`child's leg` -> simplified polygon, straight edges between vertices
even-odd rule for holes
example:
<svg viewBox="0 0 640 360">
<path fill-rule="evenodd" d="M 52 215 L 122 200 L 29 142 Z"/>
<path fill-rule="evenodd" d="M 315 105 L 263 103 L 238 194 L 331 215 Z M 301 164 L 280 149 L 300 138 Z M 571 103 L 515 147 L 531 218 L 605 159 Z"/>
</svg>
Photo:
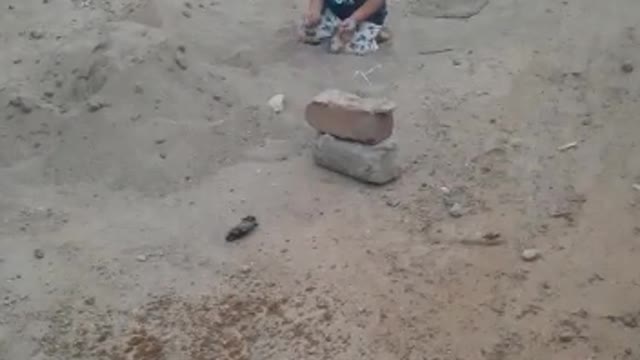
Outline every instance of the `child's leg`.
<svg viewBox="0 0 640 360">
<path fill-rule="evenodd" d="M 345 52 L 358 55 L 364 55 L 368 53 L 376 51 L 379 48 L 377 39 L 383 27 L 383 26 L 368 22 L 364 22 L 359 24 L 349 43 L 345 46 Z"/>
<path fill-rule="evenodd" d="M 317 26 L 309 27 L 303 24 L 301 31 L 302 42 L 312 44 L 318 44 L 324 40 L 332 37 L 335 33 L 338 27 L 341 22 L 339 18 L 329 10 L 327 8 L 323 13 L 320 23 Z"/>
</svg>

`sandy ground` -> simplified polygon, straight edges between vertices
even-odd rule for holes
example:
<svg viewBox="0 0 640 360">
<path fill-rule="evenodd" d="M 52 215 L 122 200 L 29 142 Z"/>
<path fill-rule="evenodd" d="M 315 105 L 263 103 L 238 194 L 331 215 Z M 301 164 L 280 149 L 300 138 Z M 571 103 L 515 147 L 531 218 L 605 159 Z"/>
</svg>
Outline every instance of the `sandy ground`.
<svg viewBox="0 0 640 360">
<path fill-rule="evenodd" d="M 640 0 L 524 0 L 390 1 L 393 43 L 370 57 L 335 56 L 297 43 L 292 32 L 303 8 L 302 0 L 200 1 L 146 0 L 0 0 L 0 240 L 0 359 L 172 360 L 327 359 L 488 360 L 517 359 L 640 359 L 640 192 L 633 185 L 640 182 Z M 301 117 L 310 97 L 328 87 L 388 96 L 398 102 L 396 139 L 401 147 L 403 178 L 383 188 L 369 187 L 313 166 L 307 148 L 314 134 Z M 257 216 L 261 226 L 252 236 L 230 244 L 224 241 L 225 232 L 247 214 Z M 275 115 L 265 102 L 276 93 L 286 94 L 286 111 Z M 522 261 L 522 251 L 533 247 L 542 255 L 536 261 Z"/>
</svg>

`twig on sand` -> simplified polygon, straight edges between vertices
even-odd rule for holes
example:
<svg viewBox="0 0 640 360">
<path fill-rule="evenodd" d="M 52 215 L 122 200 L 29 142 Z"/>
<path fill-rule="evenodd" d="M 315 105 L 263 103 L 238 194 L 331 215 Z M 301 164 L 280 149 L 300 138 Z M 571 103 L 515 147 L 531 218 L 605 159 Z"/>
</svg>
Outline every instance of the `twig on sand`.
<svg viewBox="0 0 640 360">
<path fill-rule="evenodd" d="M 578 143 L 577 141 L 574 141 L 561 146 L 557 149 L 560 151 L 566 151 L 577 147 Z"/>
<path fill-rule="evenodd" d="M 505 242 L 500 233 L 494 232 L 489 232 L 485 234 L 480 238 L 466 238 L 459 240 L 460 244 L 468 246 L 484 246 L 489 247 L 498 246 L 504 244 Z"/>
<path fill-rule="evenodd" d="M 432 55 L 444 53 L 449 52 L 455 50 L 452 48 L 445 48 L 441 49 L 427 50 L 419 51 L 420 56 L 421 55 Z"/>
<path fill-rule="evenodd" d="M 379 64 L 371 68 L 366 71 L 356 70 L 354 73 L 354 78 L 358 76 L 360 76 L 366 81 L 369 86 L 373 85 L 372 84 L 368 77 L 368 75 L 372 74 L 374 71 L 382 67 L 382 66 L 383 65 Z"/>
</svg>

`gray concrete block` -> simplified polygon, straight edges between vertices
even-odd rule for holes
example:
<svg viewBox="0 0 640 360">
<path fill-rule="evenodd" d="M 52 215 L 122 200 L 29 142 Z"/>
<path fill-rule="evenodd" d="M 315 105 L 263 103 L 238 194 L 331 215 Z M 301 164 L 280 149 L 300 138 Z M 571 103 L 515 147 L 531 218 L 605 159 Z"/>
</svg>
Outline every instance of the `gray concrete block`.
<svg viewBox="0 0 640 360">
<path fill-rule="evenodd" d="M 376 145 L 367 145 L 338 139 L 330 135 L 326 134 L 320 136 L 315 140 L 313 148 L 313 157 L 316 164 L 331 170 L 354 178 L 361 181 L 376 184 L 385 184 L 399 178 L 401 170 L 397 163 L 397 153 L 398 149 L 396 143 L 391 140 L 385 141 Z"/>
</svg>

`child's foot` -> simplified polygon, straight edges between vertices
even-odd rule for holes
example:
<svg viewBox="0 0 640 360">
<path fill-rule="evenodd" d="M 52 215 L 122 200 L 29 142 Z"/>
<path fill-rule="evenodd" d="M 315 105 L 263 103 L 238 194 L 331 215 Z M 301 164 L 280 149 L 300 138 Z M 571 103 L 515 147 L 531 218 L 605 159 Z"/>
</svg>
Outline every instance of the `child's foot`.
<svg viewBox="0 0 640 360">
<path fill-rule="evenodd" d="M 308 26 L 305 23 L 301 26 L 299 38 L 301 42 L 302 42 L 309 45 L 318 45 L 322 42 L 321 41 L 318 37 L 316 31 L 316 27 Z"/>
<path fill-rule="evenodd" d="M 301 38 L 300 40 L 305 44 L 314 46 L 319 45 L 323 42 L 314 35 L 316 34 L 310 35 L 305 33 Z"/>
<path fill-rule="evenodd" d="M 354 31 L 338 31 L 332 38 L 330 42 L 329 51 L 332 53 L 339 53 L 344 52 L 349 45 L 354 35 Z"/>
<path fill-rule="evenodd" d="M 392 35 L 391 31 L 388 27 L 384 26 L 377 35 L 376 40 L 378 44 L 382 44 L 391 41 L 392 37 Z"/>
</svg>

